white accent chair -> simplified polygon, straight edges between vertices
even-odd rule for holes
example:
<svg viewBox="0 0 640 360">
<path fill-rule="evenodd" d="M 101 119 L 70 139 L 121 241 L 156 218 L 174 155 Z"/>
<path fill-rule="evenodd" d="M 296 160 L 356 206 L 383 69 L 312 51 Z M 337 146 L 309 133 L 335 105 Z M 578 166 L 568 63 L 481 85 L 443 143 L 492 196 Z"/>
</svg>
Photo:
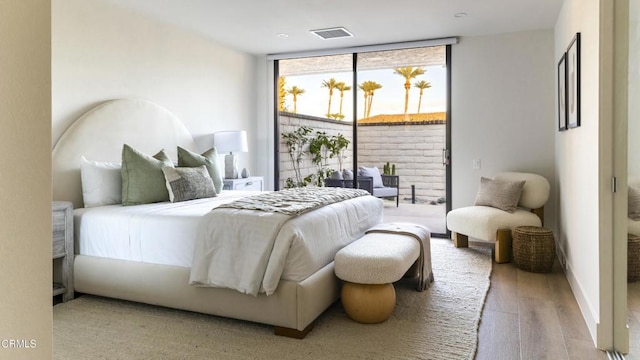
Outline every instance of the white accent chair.
<svg viewBox="0 0 640 360">
<path fill-rule="evenodd" d="M 537 174 L 514 172 L 504 172 L 495 175 L 494 180 L 514 181 L 523 180 L 525 181 L 518 203 L 518 207 L 513 214 L 493 207 L 485 206 L 472 206 L 455 209 L 447 213 L 447 227 L 452 233 L 452 237 L 455 247 L 468 247 L 468 238 L 471 237 L 478 240 L 490 242 L 495 242 L 494 260 L 498 263 L 510 262 L 511 252 L 512 230 L 519 226 L 542 226 L 544 218 L 544 206 L 548 200 L 550 191 L 550 185 L 547 179 Z"/>
</svg>

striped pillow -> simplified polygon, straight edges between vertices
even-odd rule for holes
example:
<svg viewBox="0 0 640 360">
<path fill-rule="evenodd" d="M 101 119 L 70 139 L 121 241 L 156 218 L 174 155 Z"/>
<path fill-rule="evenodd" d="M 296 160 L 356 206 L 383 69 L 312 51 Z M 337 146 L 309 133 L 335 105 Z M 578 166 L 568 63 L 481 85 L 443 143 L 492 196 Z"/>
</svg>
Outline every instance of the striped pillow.
<svg viewBox="0 0 640 360">
<path fill-rule="evenodd" d="M 475 201 L 475 206 L 488 206 L 496 208 L 512 213 L 516 211 L 517 207 L 525 182 L 524 180 L 518 181 L 496 180 L 482 177 L 481 182 Z"/>
</svg>

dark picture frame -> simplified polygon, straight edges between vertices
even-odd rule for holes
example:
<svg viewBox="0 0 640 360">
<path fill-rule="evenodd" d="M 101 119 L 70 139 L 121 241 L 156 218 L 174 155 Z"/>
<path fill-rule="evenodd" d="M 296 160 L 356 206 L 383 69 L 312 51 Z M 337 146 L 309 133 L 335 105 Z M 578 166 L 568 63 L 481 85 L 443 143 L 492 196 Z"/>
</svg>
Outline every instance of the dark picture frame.
<svg viewBox="0 0 640 360">
<path fill-rule="evenodd" d="M 580 117 L 580 33 L 576 33 L 568 48 L 566 53 L 567 85 L 567 100 L 566 104 L 567 110 L 567 122 L 568 128 L 575 128 L 581 126 Z"/>
<path fill-rule="evenodd" d="M 563 53 L 558 65 L 557 91 L 558 91 L 558 131 L 564 131 L 568 129 L 567 120 L 567 93 L 566 89 L 567 81 L 566 54 L 567 53 Z"/>
</svg>

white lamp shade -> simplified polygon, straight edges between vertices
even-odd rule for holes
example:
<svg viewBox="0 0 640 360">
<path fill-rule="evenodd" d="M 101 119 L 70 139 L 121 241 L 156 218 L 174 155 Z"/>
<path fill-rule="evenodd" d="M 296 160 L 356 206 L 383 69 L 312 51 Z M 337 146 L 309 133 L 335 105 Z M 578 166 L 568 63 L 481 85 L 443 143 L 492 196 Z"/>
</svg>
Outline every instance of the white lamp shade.
<svg viewBox="0 0 640 360">
<path fill-rule="evenodd" d="M 248 148 L 246 131 L 242 130 L 236 131 L 226 131 L 218 132 L 214 133 L 214 145 L 219 153 L 246 152 L 248 151 Z"/>
</svg>

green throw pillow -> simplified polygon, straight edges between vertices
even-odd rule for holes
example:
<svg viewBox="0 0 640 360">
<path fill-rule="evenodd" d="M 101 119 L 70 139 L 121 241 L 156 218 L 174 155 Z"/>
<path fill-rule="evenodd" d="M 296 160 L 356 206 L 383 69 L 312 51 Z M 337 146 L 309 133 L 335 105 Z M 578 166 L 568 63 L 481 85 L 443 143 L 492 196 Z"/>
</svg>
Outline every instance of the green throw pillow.
<svg viewBox="0 0 640 360">
<path fill-rule="evenodd" d="M 218 159 L 218 153 L 215 147 L 212 148 L 200 155 L 178 146 L 177 150 L 178 158 L 178 167 L 196 167 L 204 165 L 207 169 L 212 180 L 217 194 L 221 193 L 223 186 L 223 178 Z"/>
<path fill-rule="evenodd" d="M 122 204 L 126 206 L 166 201 L 169 201 L 169 196 L 163 171 L 163 167 L 168 166 L 172 167 L 173 163 L 166 154 L 162 150 L 153 156 L 147 155 L 126 144 L 124 144 L 122 154 Z"/>
</svg>

